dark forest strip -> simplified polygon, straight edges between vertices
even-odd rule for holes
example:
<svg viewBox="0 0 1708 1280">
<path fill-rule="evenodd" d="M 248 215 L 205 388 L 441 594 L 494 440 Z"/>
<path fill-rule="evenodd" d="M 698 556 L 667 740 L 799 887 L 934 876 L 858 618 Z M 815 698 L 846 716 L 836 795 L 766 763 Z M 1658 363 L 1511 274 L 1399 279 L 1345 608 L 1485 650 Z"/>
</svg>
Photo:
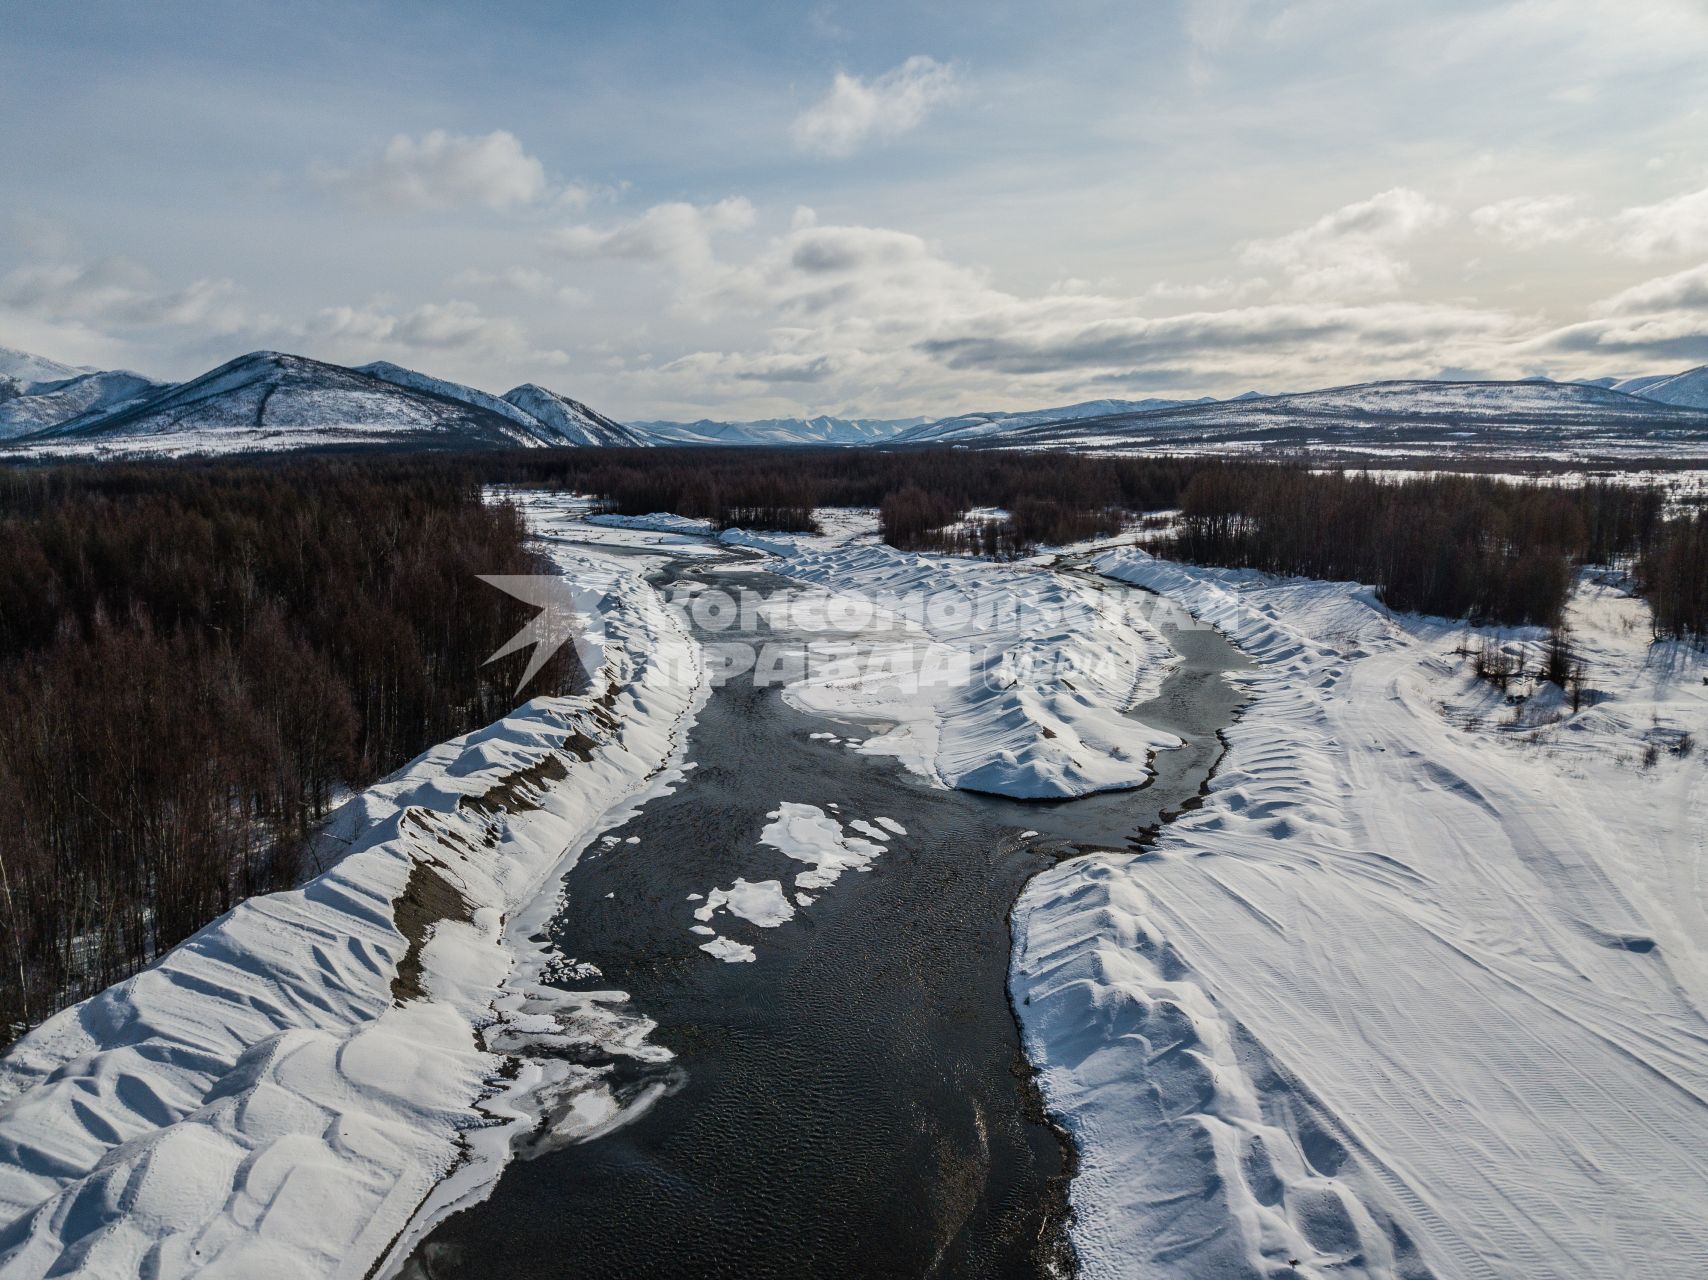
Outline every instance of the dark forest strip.
<svg viewBox="0 0 1708 1280">
<path fill-rule="evenodd" d="M 486 668 L 485 661 L 532 613 L 475 576 L 537 572 L 519 515 L 509 506 L 482 503 L 480 475 L 458 462 L 346 459 L 256 465 L 77 468 L 0 473 L 0 974 L 0 1042 L 49 1013 L 125 977 L 241 900 L 296 880 L 313 827 L 340 793 L 372 783 L 433 744 L 493 721 L 511 708 L 519 659 Z M 574 659 L 566 648 L 529 692 L 550 693 L 574 683 Z"/>
</svg>

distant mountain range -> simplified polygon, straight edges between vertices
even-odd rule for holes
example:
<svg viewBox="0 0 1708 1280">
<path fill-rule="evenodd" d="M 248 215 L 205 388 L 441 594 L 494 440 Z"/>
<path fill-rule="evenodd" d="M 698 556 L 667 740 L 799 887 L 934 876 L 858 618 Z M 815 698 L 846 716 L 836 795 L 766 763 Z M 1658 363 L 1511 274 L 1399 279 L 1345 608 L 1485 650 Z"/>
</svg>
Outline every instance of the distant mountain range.
<svg viewBox="0 0 1708 1280">
<path fill-rule="evenodd" d="M 899 439 L 911 443 L 957 444 L 992 439 L 1041 423 L 1068 421 L 1091 417 L 1146 413 L 1215 401 L 1206 397 L 1198 400 L 1147 399 L 1138 401 L 1106 400 L 1086 401 L 1058 408 L 1019 412 L 991 412 L 971 413 L 924 423 L 900 434 Z"/>
<path fill-rule="evenodd" d="M 1614 383 L 1612 389 L 1649 399 L 1681 406 L 1708 409 L 1708 364 L 1679 374 L 1636 378 Z"/>
<path fill-rule="evenodd" d="M 1235 400 L 1068 419 L 1047 416 L 980 442 L 1003 447 L 1081 451 L 1219 453 L 1294 451 L 1354 458 L 1510 456 L 1574 458 L 1657 457 L 1675 453 L 1708 453 L 1708 410 L 1594 384 L 1528 380 L 1501 382 L 1390 381 L 1285 395 L 1241 397 Z M 1708 378 L 1708 367 L 1658 382 L 1674 395 L 1689 395 Z"/>
<path fill-rule="evenodd" d="M 821 417 L 733 421 L 620 423 L 561 393 L 530 383 L 499 396 L 383 361 L 351 368 L 278 352 L 251 352 L 183 384 L 165 384 L 130 371 L 95 371 L 0 347 L 0 442 L 13 457 L 181 456 L 319 449 L 495 449 L 580 446 L 936 445 L 1134 452 L 1245 452 L 1284 449 L 1357 457 L 1508 454 L 1612 457 L 1708 451 L 1708 366 L 1673 375 L 1585 382 L 1382 382 L 1286 395 L 1250 393 L 1228 400 L 1095 400 L 1040 410 L 962 414 L 940 420 Z"/>
<path fill-rule="evenodd" d="M 893 440 L 928 421 L 919 417 L 896 419 L 853 419 L 825 416 L 806 418 L 783 418 L 748 421 L 718 421 L 703 419 L 692 422 L 656 421 L 637 422 L 630 425 L 660 443 L 720 445 L 862 445 Z"/>
</svg>

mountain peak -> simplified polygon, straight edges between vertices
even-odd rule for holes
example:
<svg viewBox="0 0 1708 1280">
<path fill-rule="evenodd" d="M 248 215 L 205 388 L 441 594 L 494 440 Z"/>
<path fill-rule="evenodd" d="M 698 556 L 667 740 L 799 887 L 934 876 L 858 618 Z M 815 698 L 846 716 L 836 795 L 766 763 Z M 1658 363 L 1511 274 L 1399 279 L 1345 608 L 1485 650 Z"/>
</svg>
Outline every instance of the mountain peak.
<svg viewBox="0 0 1708 1280">
<path fill-rule="evenodd" d="M 623 447 L 647 443 L 639 435 L 628 427 L 601 414 L 579 401 L 534 383 L 527 383 L 511 389 L 502 399 L 542 425 L 547 444 Z"/>
</svg>

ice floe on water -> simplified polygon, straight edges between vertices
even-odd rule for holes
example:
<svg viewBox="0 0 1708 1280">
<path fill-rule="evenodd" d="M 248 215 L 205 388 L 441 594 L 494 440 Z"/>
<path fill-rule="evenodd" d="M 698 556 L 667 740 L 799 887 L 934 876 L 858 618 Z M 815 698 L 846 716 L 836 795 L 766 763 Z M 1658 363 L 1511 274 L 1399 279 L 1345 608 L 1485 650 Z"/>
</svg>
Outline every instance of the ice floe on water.
<svg viewBox="0 0 1708 1280">
<path fill-rule="evenodd" d="M 847 871 L 867 871 L 875 859 L 887 851 L 889 841 L 906 830 L 892 819 L 852 820 L 845 827 L 838 818 L 815 805 L 783 801 L 760 833 L 759 844 L 807 866 L 795 874 L 793 898 L 781 879 L 751 881 L 738 876 L 729 888 L 716 887 L 704 895 L 692 892 L 687 899 L 704 903 L 691 913 L 699 923 L 690 927 L 695 934 L 714 935 L 708 923 L 723 917 L 735 917 L 758 928 L 773 929 L 789 923 L 800 909 L 810 908 Z M 700 948 L 725 961 L 744 962 L 755 959 L 755 946 L 716 936 Z"/>
<path fill-rule="evenodd" d="M 712 940 L 701 945 L 700 949 L 717 959 L 727 963 L 747 963 L 755 960 L 755 948 L 751 945 L 737 942 L 723 936 L 714 936 Z"/>
<path fill-rule="evenodd" d="M 694 911 L 695 918 L 703 922 L 712 920 L 721 910 L 763 928 L 774 928 L 793 918 L 795 911 L 784 892 L 781 882 L 776 880 L 750 882 L 738 877 L 730 889 L 713 889 L 706 897 L 705 905 Z"/>
<path fill-rule="evenodd" d="M 850 834 L 837 820 L 818 807 L 809 804 L 785 802 L 769 815 L 771 820 L 761 833 L 760 842 L 809 867 L 795 876 L 795 884 L 802 889 L 821 889 L 831 886 L 845 871 L 865 871 L 887 848 L 874 840 Z"/>
</svg>

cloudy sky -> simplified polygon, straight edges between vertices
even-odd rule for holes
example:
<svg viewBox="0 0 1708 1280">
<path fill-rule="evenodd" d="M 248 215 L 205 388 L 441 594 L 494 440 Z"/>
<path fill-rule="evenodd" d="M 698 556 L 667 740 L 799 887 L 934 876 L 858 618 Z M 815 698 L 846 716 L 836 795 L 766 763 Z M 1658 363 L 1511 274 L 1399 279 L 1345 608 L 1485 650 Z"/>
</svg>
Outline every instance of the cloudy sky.
<svg viewBox="0 0 1708 1280">
<path fill-rule="evenodd" d="M 10 4 L 0 6 L 0 342 L 64 360 L 181 378 L 260 346 L 352 363 L 384 358 L 497 391 L 535 380 L 623 417 L 758 417 L 807 411 L 889 416 L 1040 406 L 1085 398 L 1294 390 L 1381 377 L 1630 375 L 1708 362 L 1708 4 L 1701 0 L 1034 0 L 574 4 L 339 1 Z"/>
</svg>

